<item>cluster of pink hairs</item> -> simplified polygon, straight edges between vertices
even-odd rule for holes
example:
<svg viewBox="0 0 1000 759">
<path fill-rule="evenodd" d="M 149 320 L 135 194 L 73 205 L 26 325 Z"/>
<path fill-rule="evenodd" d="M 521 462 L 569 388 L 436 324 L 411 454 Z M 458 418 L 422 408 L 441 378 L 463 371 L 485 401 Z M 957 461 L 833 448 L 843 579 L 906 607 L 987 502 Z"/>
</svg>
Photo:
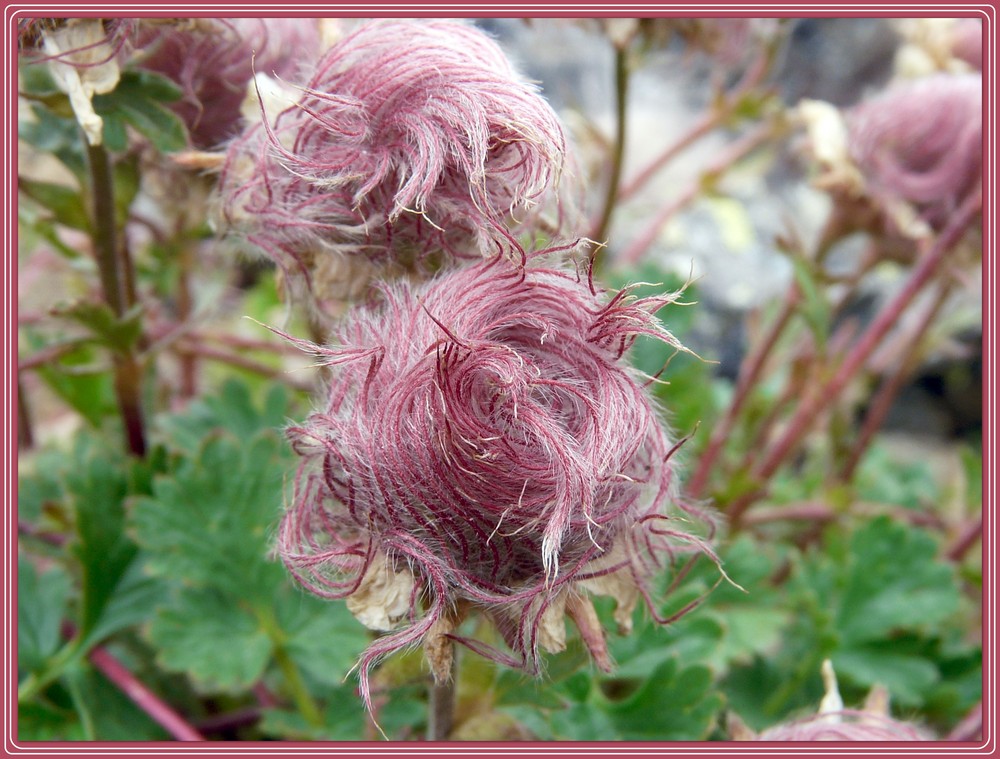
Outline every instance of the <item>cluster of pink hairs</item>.
<svg viewBox="0 0 1000 759">
<path fill-rule="evenodd" d="M 887 716 L 866 711 L 845 709 L 835 712 L 829 712 L 776 726 L 761 733 L 755 740 L 769 742 L 814 742 L 833 741 L 840 742 L 929 741 L 933 738 L 912 725 Z"/>
<path fill-rule="evenodd" d="M 327 404 L 289 432 L 303 461 L 279 536 L 279 554 L 304 587 L 325 598 L 346 598 L 357 592 L 369 572 L 383 572 L 383 563 L 414 576 L 404 627 L 375 641 L 361 659 L 361 690 L 369 706 L 369 670 L 382 656 L 421 641 L 436 624 L 460 607 L 472 607 L 491 619 L 514 655 L 453 634 L 447 636 L 500 663 L 538 672 L 540 626 L 550 604 L 585 595 L 586 585 L 614 575 L 644 599 L 655 617 L 647 581 L 668 563 L 712 552 L 705 541 L 681 529 L 667 513 L 677 499 L 672 446 L 641 380 L 622 358 L 638 335 L 650 335 L 680 347 L 653 314 L 679 293 L 638 299 L 625 290 L 608 299 L 585 276 L 563 265 L 546 265 L 542 259 L 563 251 L 537 252 L 519 266 L 500 256 L 450 271 L 419 288 L 408 284 L 383 285 L 377 302 L 346 315 L 329 347 L 297 341 L 332 371 Z M 610 667 L 602 633 L 573 616 L 598 665 Z M 682 505 L 684 522 L 711 521 L 692 507 Z"/>
<path fill-rule="evenodd" d="M 371 262 L 389 262 L 425 275 L 444 264 L 492 255 L 500 249 L 518 258 L 521 246 L 510 228 L 520 223 L 540 230 L 540 211 L 556 207 L 546 231 L 552 233 L 562 224 L 555 195 L 567 153 L 566 139 L 556 114 L 533 86 L 519 77 L 495 41 L 474 27 L 457 22 L 381 20 L 362 24 L 322 55 L 298 102 L 277 115 L 269 114 L 230 145 L 220 182 L 224 222 L 270 257 L 288 277 L 308 280 L 317 256 L 351 256 Z"/>
</svg>

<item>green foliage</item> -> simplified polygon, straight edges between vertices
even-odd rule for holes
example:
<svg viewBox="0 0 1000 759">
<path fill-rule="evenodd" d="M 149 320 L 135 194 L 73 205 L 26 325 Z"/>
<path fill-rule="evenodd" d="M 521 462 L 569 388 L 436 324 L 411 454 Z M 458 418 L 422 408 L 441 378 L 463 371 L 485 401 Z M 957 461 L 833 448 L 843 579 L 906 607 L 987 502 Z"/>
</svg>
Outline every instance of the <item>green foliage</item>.
<svg viewBox="0 0 1000 759">
<path fill-rule="evenodd" d="M 18 177 L 18 265 L 33 276 L 19 330 L 18 388 L 39 434 L 20 441 L 18 486 L 18 739 L 22 741 L 159 741 L 171 738 L 94 651 L 110 652 L 159 699 L 213 739 L 330 741 L 419 740 L 428 730 L 428 666 L 420 646 L 388 658 L 372 670 L 374 714 L 365 713 L 353 668 L 374 637 L 338 602 L 302 591 L 275 555 L 276 532 L 300 463 L 283 436 L 285 426 L 309 413 L 311 401 L 284 374 L 298 367 L 265 329 L 244 331 L 247 315 L 301 337 L 322 340 L 316 315 L 285 299 L 272 268 L 250 266 L 217 238 L 204 196 L 217 173 L 186 169 L 175 153 L 189 147 L 186 128 L 171 106 L 186 94 L 176 82 L 136 68 L 123 52 L 121 78 L 113 91 L 92 98 L 104 125 L 103 146 L 88 146 L 73 110 L 44 63 L 19 65 L 19 144 L 28 173 Z M 876 269 L 845 273 L 828 253 L 857 231 L 833 196 L 834 208 L 823 232 L 792 218 L 782 239 L 763 241 L 788 256 L 796 306 L 744 399 L 717 369 L 714 355 L 697 356 L 641 335 L 628 355 L 678 440 L 679 499 L 713 432 L 727 424 L 721 450 L 696 499 L 721 515 L 715 547 L 726 575 L 705 558 L 655 577 L 647 609 L 640 603 L 629 635 L 616 633 L 613 598 L 593 598 L 615 668 L 600 673 L 570 622 L 565 651 L 543 656 L 542 674 L 534 678 L 458 648 L 455 740 L 694 741 L 724 739 L 729 714 L 758 730 L 815 710 L 824 695 L 820 665 L 832 661 L 846 706 L 857 708 L 874 685 L 887 687 L 894 712 L 946 736 L 982 698 L 982 560 L 948 542 L 977 524 L 983 501 L 982 443 L 962 443 L 947 479 L 920 460 L 904 461 L 881 439 L 862 451 L 855 473 L 842 475 L 857 438 L 858 413 L 880 382 L 867 359 L 764 483 L 754 468 L 800 407 L 801 395 L 836 373 L 856 345 L 843 329 L 844 304 L 863 294 Z M 683 289 L 680 300 L 657 313 L 664 327 L 695 352 L 716 343 L 717 321 L 699 301 L 701 282 L 687 283 L 659 261 L 614 269 L 617 239 L 598 258 L 595 285 L 612 289 L 639 282 L 638 298 Z M 706 93 L 706 125 L 762 138 L 765 149 L 740 162 L 743 182 L 786 147 L 783 105 L 769 86 L 754 86 L 749 73 L 739 91 Z M 728 184 L 730 166 L 712 162 L 668 210 L 676 216 L 688 202 L 716 227 L 728 255 L 761 241 L 752 210 Z M 774 323 L 783 303 L 777 297 L 746 316 L 747 355 Z M 122 316 L 106 302 L 98 273 L 117 276 L 131 306 Z M 502 635 L 473 612 L 460 631 L 502 649 Z M 954 335 L 943 318 L 916 341 L 911 359 L 933 354 L 937 337 Z M 642 240 L 642 199 L 608 228 Z M 600 161 L 579 169 L 595 188 L 612 186 Z M 882 241 L 871 231 L 870 249 L 892 248 L 905 261 L 905 240 Z M 524 231 L 527 248 L 550 246 L 549 230 Z M 140 416 L 146 451 L 122 444 Z M 813 251 L 800 241 L 815 232 L 822 238 Z M 667 626 L 653 621 L 691 609 Z M 948 273 L 966 266 L 958 250 Z M 160 165 L 177 185 L 163 188 Z M 125 363 L 140 376 L 122 378 Z"/>
<path fill-rule="evenodd" d="M 117 87 L 108 94 L 95 96 L 93 100 L 94 110 L 104 119 L 104 141 L 110 151 L 123 151 L 126 147 L 126 125 L 133 127 L 159 151 L 166 153 L 183 149 L 187 146 L 187 134 L 182 120 L 162 103 L 178 100 L 183 93 L 166 78 L 148 71 L 128 71 L 123 73 Z"/>
</svg>

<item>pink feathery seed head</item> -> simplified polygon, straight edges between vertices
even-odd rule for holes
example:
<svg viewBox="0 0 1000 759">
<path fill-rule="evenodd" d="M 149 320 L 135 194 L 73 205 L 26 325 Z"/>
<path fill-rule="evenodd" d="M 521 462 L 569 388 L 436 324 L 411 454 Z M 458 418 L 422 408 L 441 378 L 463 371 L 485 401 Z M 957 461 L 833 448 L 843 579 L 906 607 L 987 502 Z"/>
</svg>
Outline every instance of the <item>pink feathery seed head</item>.
<svg viewBox="0 0 1000 759">
<path fill-rule="evenodd" d="M 759 735 L 756 741 L 791 742 L 817 742 L 822 741 L 855 742 L 902 741 L 930 741 L 934 738 L 913 725 L 883 715 L 857 710 L 842 710 L 837 712 L 829 712 L 770 728 Z"/>
<path fill-rule="evenodd" d="M 290 276 L 309 275 L 310 262 L 321 256 L 358 255 L 374 261 L 393 261 L 407 268 L 431 272 L 444 260 L 488 256 L 503 250 L 521 251 L 511 231 L 520 222 L 533 232 L 548 222 L 539 215 L 553 198 L 567 150 L 564 134 L 556 114 L 533 86 L 518 76 L 496 42 L 468 24 L 445 21 L 380 20 L 362 24 L 322 56 L 298 103 L 247 131 L 231 145 L 220 183 L 224 222 L 265 252 Z"/>
<path fill-rule="evenodd" d="M 236 19 L 207 19 L 187 25 L 144 25 L 138 43 L 143 50 L 138 66 L 161 74 L 178 84 L 184 94 L 172 107 L 188 127 L 193 147 L 214 149 L 239 132 L 242 120 L 241 106 L 247 95 L 254 71 L 297 79 L 298 72 L 305 67 L 299 61 L 307 61 L 318 55 L 320 45 L 319 30 L 313 19 L 283 18 L 240 18 Z"/>
<path fill-rule="evenodd" d="M 377 640 L 361 659 L 362 688 L 367 695 L 368 672 L 381 656 L 422 641 L 460 609 L 473 607 L 491 618 L 513 652 L 510 656 L 472 640 L 453 638 L 494 659 L 536 671 L 539 648 L 557 652 L 565 643 L 564 615 L 573 619 L 600 667 L 611 665 L 588 593 L 611 595 L 617 600 L 616 620 L 627 631 L 637 598 L 648 598 L 647 578 L 666 563 L 712 551 L 704 540 L 675 526 L 668 509 L 677 502 L 672 445 L 648 393 L 622 357 L 638 334 L 649 334 L 680 347 L 653 314 L 679 294 L 637 299 L 625 291 L 607 299 L 576 272 L 544 266 L 538 253 L 521 266 L 500 257 L 453 269 L 418 287 L 404 282 L 380 286 L 380 302 L 349 311 L 329 347 L 296 341 L 331 369 L 330 392 L 323 406 L 289 434 L 302 459 L 292 503 L 283 520 L 277 548 L 285 563 L 306 588 L 326 598 L 347 598 L 349 607 L 368 627 L 394 632 Z M 704 515 L 682 505 L 688 526 Z"/>
<path fill-rule="evenodd" d="M 932 228 L 939 228 L 959 204 L 980 186 L 982 171 L 982 80 L 980 74 L 938 74 L 895 85 L 846 114 L 852 157 L 864 176 L 869 192 L 875 199 L 890 203 L 905 202 L 913 206 Z"/>
</svg>

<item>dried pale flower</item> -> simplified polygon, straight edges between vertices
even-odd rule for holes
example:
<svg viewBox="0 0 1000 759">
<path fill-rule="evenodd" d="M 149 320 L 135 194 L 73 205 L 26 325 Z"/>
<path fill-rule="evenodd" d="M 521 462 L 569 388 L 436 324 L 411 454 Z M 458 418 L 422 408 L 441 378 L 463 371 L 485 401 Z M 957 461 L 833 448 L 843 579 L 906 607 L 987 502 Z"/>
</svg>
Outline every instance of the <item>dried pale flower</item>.
<svg viewBox="0 0 1000 759">
<path fill-rule="evenodd" d="M 893 239 L 908 240 L 921 239 L 942 228 L 951 213 L 981 187 L 982 163 L 982 82 L 980 74 L 937 74 L 919 79 L 898 81 L 877 95 L 844 112 L 823 101 L 802 101 L 796 112 L 806 131 L 809 155 L 819 168 L 816 185 L 830 192 L 859 227 L 873 226 Z"/>
<path fill-rule="evenodd" d="M 103 120 L 95 111 L 92 102 L 94 96 L 110 92 L 117 86 L 120 76 L 119 55 L 131 30 L 130 24 L 97 18 L 76 18 L 67 20 L 45 19 L 32 19 L 19 28 L 19 43 L 24 51 L 32 51 L 35 62 L 47 62 L 54 82 L 68 97 L 75 116 L 90 145 L 100 145 L 103 140 Z"/>
<path fill-rule="evenodd" d="M 241 130 L 243 117 L 241 109 L 255 70 L 265 74 L 296 78 L 304 63 L 319 54 L 319 26 L 311 19 L 281 18 L 238 18 L 234 19 L 207 19 L 185 25 L 145 25 L 136 44 L 143 50 L 136 64 L 142 68 L 162 74 L 176 83 L 183 92 L 182 98 L 171 106 L 187 125 L 193 148 L 216 148 Z"/>
<path fill-rule="evenodd" d="M 867 192 L 898 222 L 905 219 L 909 208 L 916 214 L 915 224 L 926 224 L 932 229 L 940 229 L 954 210 L 982 185 L 982 79 L 980 74 L 938 74 L 916 80 L 899 83 L 855 107 L 846 115 L 852 159 L 865 177 Z"/>
<path fill-rule="evenodd" d="M 499 662 L 537 672 L 540 650 L 558 651 L 566 644 L 565 617 L 573 619 L 599 667 L 612 666 L 590 595 L 608 595 L 617 601 L 616 622 L 627 633 L 638 598 L 649 600 L 648 579 L 666 563 L 712 551 L 705 542 L 677 524 L 669 509 L 677 503 L 686 528 L 705 516 L 677 500 L 672 445 L 647 392 L 623 358 L 638 334 L 650 335 L 680 347 L 653 314 L 680 294 L 637 299 L 627 289 L 609 297 L 593 291 L 587 279 L 566 268 L 550 268 L 537 252 L 521 267 L 501 257 L 453 269 L 420 287 L 406 282 L 381 285 L 377 303 L 349 311 L 328 347 L 295 340 L 330 369 L 327 404 L 288 433 L 302 459 L 291 504 L 280 527 L 278 552 L 305 588 L 328 599 L 346 598 L 357 618 L 375 630 L 394 629 L 373 643 L 360 660 L 362 692 L 369 701 L 369 671 L 382 656 L 422 641 L 436 679 L 448 678 L 452 639 Z M 453 632 L 471 610 L 488 616 L 511 649 L 509 654 Z"/>
<path fill-rule="evenodd" d="M 357 284 L 350 274 L 333 282 L 317 281 L 316 270 L 328 257 L 359 259 L 426 275 L 446 260 L 475 258 L 502 250 L 521 252 L 511 230 L 520 222 L 532 233 L 541 222 L 537 214 L 559 180 L 567 147 L 558 118 L 534 86 L 519 77 L 499 47 L 486 34 L 459 22 L 384 20 L 362 24 L 334 45 L 319 61 L 297 104 L 253 127 L 231 145 L 220 181 L 223 222 L 276 262 L 288 280 L 306 281 L 318 298 L 340 298 Z"/>
</svg>

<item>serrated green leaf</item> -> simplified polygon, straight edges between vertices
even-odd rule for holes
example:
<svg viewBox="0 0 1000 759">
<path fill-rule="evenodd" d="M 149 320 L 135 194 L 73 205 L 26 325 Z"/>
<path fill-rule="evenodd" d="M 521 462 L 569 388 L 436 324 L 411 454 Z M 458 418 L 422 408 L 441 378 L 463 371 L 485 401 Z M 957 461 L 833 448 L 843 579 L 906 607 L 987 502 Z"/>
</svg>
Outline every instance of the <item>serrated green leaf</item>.
<svg viewBox="0 0 1000 759">
<path fill-rule="evenodd" d="M 248 439 L 265 430 L 278 430 L 286 426 L 289 410 L 289 397 L 284 387 L 275 384 L 271 387 L 261 406 L 255 403 L 247 384 L 231 378 L 224 383 L 217 394 L 194 400 L 183 414 L 173 415 L 160 420 L 160 427 L 166 439 L 172 446 L 185 451 L 196 450 L 207 436 L 223 431 L 230 433 L 241 439 Z"/>
<path fill-rule="evenodd" d="M 157 614 L 150 629 L 150 638 L 159 651 L 158 661 L 167 669 L 186 673 L 197 686 L 207 691 L 237 692 L 249 687 L 261 677 L 273 654 L 273 643 L 252 611 L 237 599 L 214 589 L 188 588 L 182 591 L 174 603 Z"/>
<path fill-rule="evenodd" d="M 90 219 L 81 194 L 78 189 L 49 182 L 38 181 L 18 178 L 18 191 L 50 211 L 55 221 L 69 228 L 85 231 L 90 230 Z"/>
<path fill-rule="evenodd" d="M 308 595 L 296 588 L 286 586 L 275 599 L 275 616 L 289 655 L 308 679 L 326 685 L 340 685 L 370 641 L 369 633 L 351 614 L 344 603 L 327 601 Z"/>
<path fill-rule="evenodd" d="M 85 645 L 95 643 L 132 626 L 143 623 L 151 619 L 155 611 L 164 601 L 167 589 L 165 583 L 158 578 L 149 577 L 143 570 L 143 558 L 139 552 L 122 574 L 99 618 L 88 634 Z"/>
<path fill-rule="evenodd" d="M 62 640 L 61 625 L 66 615 L 71 583 L 69 575 L 58 567 L 54 567 L 42 573 L 38 572 L 29 560 L 19 556 L 18 565 L 18 669 L 26 673 L 41 671 L 46 661 L 59 649 Z"/>
<path fill-rule="evenodd" d="M 951 567 L 936 560 L 937 544 L 926 532 L 900 524 L 886 517 L 874 521 L 852 536 L 846 580 L 835 621 L 836 627 L 846 641 L 857 642 L 876 640 L 897 629 L 924 629 L 949 618 L 957 609 L 958 593 L 954 573 Z"/>
<path fill-rule="evenodd" d="M 877 646 L 840 650 L 833 655 L 832 661 L 839 678 L 851 681 L 867 688 L 879 684 L 887 688 L 892 696 L 893 703 L 903 706 L 920 705 L 925 694 L 939 681 L 939 672 L 933 663 L 922 657 L 894 652 L 891 644 Z"/>
<path fill-rule="evenodd" d="M 223 590 L 239 598 L 268 599 L 284 580 L 284 572 L 268 558 L 270 536 L 278 518 L 283 500 L 283 484 L 289 468 L 287 449 L 277 435 L 264 433 L 249 441 L 238 441 L 227 436 L 211 439 L 169 475 L 156 478 L 152 497 L 137 499 L 133 512 L 133 524 L 138 540 L 148 553 L 147 566 L 158 575 Z"/>
<path fill-rule="evenodd" d="M 74 451 L 75 465 L 66 475 L 67 493 L 75 515 L 76 537 L 71 549 L 82 567 L 82 606 L 79 622 L 79 635 L 86 639 L 97 626 L 137 552 L 137 548 L 125 535 L 125 499 L 129 494 L 128 464 L 122 455 L 110 452 L 98 441 L 82 437 Z"/>
<path fill-rule="evenodd" d="M 626 740 L 701 740 L 707 735 L 722 704 L 720 696 L 713 691 L 710 669 L 702 666 L 681 667 L 676 660 L 668 660 L 651 673 L 637 692 L 624 701 L 609 702 L 604 710 L 608 714 L 618 733 Z"/>
</svg>

